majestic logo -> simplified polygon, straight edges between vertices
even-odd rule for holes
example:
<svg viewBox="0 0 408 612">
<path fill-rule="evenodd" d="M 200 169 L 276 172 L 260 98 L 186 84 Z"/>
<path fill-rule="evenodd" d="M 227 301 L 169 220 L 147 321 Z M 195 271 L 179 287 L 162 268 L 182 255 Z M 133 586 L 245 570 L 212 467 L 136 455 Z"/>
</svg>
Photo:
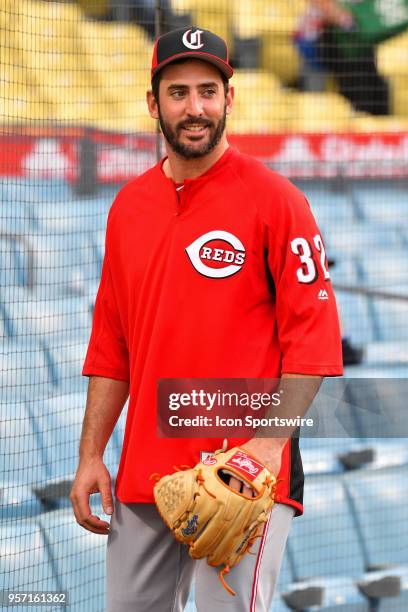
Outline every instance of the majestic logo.
<svg viewBox="0 0 408 612">
<path fill-rule="evenodd" d="M 207 233 L 197 239 L 186 248 L 187 255 L 195 269 L 201 274 L 207 277 L 214 278 L 223 278 L 231 276 L 240 271 L 245 261 L 246 254 L 244 245 L 237 237 L 230 233 L 222 230 L 215 230 Z"/>
<path fill-rule="evenodd" d="M 252 481 L 263 471 L 264 467 L 245 453 L 241 451 L 237 451 L 225 464 L 236 468 L 240 472 L 248 476 Z"/>
<path fill-rule="evenodd" d="M 203 47 L 204 43 L 201 40 L 201 36 L 204 32 L 201 30 L 197 30 L 193 32 L 189 28 L 184 34 L 182 38 L 182 43 L 188 48 L 193 50 L 197 50 Z"/>
<path fill-rule="evenodd" d="M 186 527 L 182 528 L 182 534 L 185 536 L 193 535 L 197 530 L 198 526 L 198 516 L 196 513 L 191 519 L 187 520 L 187 524 Z"/>
<path fill-rule="evenodd" d="M 319 300 L 328 300 L 329 298 L 327 291 L 323 289 L 322 288 L 319 292 L 318 297 Z"/>
</svg>

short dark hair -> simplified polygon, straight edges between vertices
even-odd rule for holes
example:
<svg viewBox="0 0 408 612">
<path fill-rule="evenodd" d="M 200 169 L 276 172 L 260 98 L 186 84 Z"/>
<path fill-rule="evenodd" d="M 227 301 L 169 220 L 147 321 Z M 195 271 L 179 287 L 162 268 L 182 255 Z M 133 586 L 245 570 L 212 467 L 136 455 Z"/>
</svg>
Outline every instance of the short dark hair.
<svg viewBox="0 0 408 612">
<path fill-rule="evenodd" d="M 159 97 L 159 90 L 161 78 L 162 70 L 161 70 L 155 74 L 152 80 L 152 92 L 155 99 L 158 103 Z M 229 81 L 227 77 L 220 71 L 219 72 L 223 82 L 225 95 L 227 95 L 229 88 Z M 189 58 L 182 58 L 170 63 L 173 64 L 181 64 L 189 61 Z"/>
</svg>

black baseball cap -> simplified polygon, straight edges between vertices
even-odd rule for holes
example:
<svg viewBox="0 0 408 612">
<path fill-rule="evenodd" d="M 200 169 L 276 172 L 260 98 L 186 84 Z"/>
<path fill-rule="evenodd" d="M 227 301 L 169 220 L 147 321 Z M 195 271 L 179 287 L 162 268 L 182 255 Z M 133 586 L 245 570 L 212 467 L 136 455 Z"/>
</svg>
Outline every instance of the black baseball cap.
<svg viewBox="0 0 408 612">
<path fill-rule="evenodd" d="M 233 70 L 229 63 L 228 47 L 226 43 L 222 38 L 207 30 L 196 27 L 187 27 L 173 30 L 163 35 L 156 40 L 153 52 L 151 74 L 152 79 L 162 68 L 169 64 L 182 58 L 192 58 L 206 61 L 214 65 L 229 79 L 233 74 Z"/>
</svg>

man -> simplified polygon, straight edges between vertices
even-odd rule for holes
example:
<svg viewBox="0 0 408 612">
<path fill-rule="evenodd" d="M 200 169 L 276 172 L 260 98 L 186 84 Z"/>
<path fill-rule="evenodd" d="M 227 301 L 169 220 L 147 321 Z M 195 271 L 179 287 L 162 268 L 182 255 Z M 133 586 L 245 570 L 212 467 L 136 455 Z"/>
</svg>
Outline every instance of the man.
<svg viewBox="0 0 408 612">
<path fill-rule="evenodd" d="M 342 374 L 341 347 L 336 306 L 330 284 L 323 242 L 304 196 L 291 183 L 229 147 L 225 131 L 226 116 L 232 112 L 234 92 L 228 81 L 233 74 L 225 42 L 210 31 L 183 28 L 164 35 L 156 42 L 152 64 L 152 90 L 146 95 L 150 115 L 160 121 L 168 157 L 121 189 L 109 213 L 102 278 L 96 301 L 93 328 L 83 373 L 90 377 L 87 404 L 80 447 L 80 460 L 71 496 L 77 522 L 94 533 L 108 534 L 107 565 L 107 608 L 109 612 L 159 612 L 183 610 L 195 574 L 197 610 L 266 611 L 270 605 L 292 517 L 302 512 L 303 477 L 297 440 L 284 438 L 229 439 L 229 448 L 240 444 L 280 476 L 272 516 L 257 546 L 229 573 L 228 582 L 237 594 L 233 597 L 223 590 L 215 570 L 202 561 L 194 562 L 165 526 L 153 504 L 151 473 L 171 474 L 174 465 L 195 465 L 203 454 L 222 447 L 221 439 L 160 439 L 157 435 L 156 395 L 159 378 L 270 378 L 306 376 L 303 390 L 289 389 L 288 410 L 303 414 L 319 386 L 322 376 Z M 89 493 L 100 492 L 105 513 L 112 514 L 111 480 L 102 458 L 107 441 L 130 392 L 129 406 L 111 524 L 90 514 Z M 223 252 L 233 253 L 234 262 L 223 260 Z"/>
</svg>

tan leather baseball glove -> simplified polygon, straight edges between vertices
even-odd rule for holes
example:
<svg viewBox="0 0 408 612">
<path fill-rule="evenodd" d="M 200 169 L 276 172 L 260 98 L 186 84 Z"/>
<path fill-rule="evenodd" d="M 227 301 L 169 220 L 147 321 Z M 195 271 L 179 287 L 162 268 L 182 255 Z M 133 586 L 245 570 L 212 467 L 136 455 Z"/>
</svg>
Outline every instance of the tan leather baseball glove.
<svg viewBox="0 0 408 612">
<path fill-rule="evenodd" d="M 206 557 L 209 565 L 217 567 L 223 566 L 219 574 L 222 583 L 229 593 L 236 595 L 226 583 L 223 576 L 248 552 L 256 537 L 260 535 L 274 503 L 274 494 L 276 479 L 263 464 L 245 450 L 235 447 L 226 452 L 219 451 L 205 458 L 193 468 L 186 468 L 161 478 L 157 475 L 152 476 L 156 481 L 154 488 L 154 497 L 159 512 L 167 526 L 171 529 L 177 540 L 189 546 L 190 557 L 197 559 Z M 229 482 L 233 476 L 240 481 L 242 493 L 230 487 Z"/>
</svg>

